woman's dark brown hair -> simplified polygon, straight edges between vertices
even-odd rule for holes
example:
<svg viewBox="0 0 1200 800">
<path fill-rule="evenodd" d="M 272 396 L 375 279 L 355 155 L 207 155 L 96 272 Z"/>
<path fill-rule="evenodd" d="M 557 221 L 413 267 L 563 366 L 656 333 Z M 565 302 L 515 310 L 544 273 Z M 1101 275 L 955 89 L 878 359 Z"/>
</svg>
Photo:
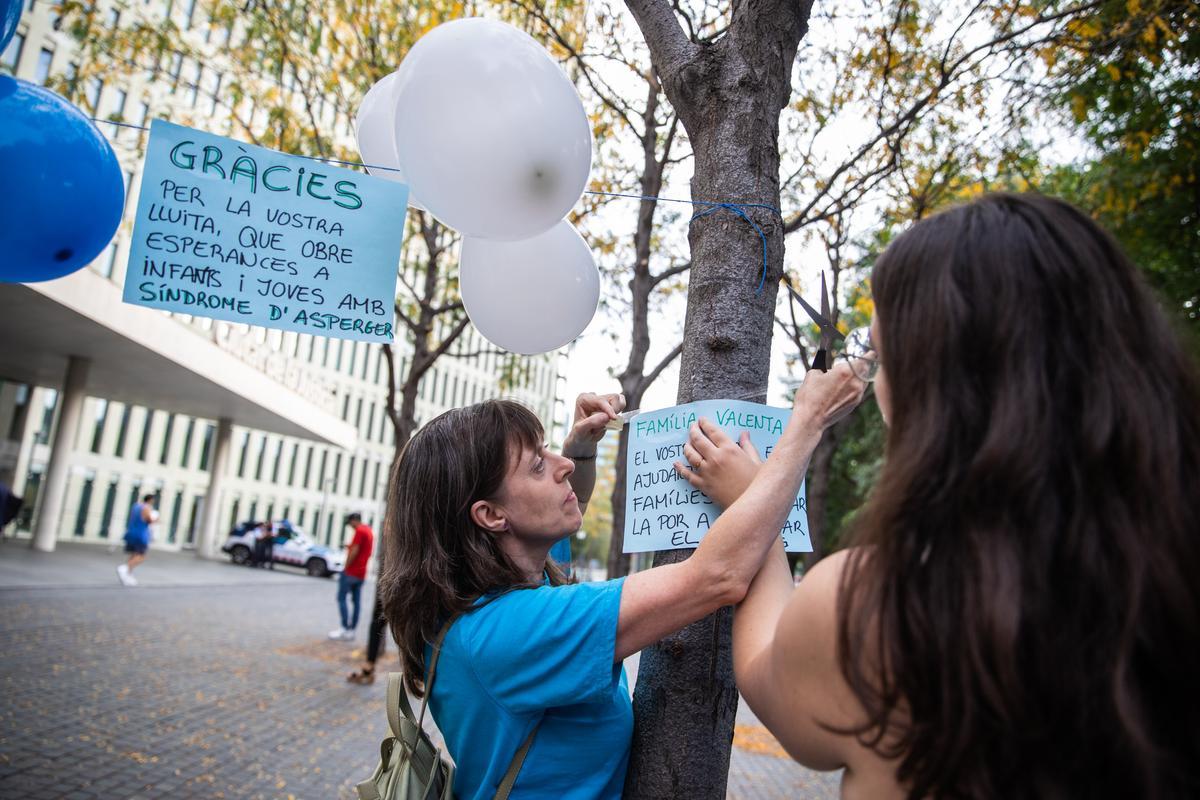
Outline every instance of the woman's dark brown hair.
<svg viewBox="0 0 1200 800">
<path fill-rule="evenodd" d="M 1200 406 L 1196 370 L 1134 268 L 1110 236 L 1070 204 L 1041 196 L 990 195 L 924 220 L 896 239 L 877 262 L 873 276 L 881 358 L 893 401 L 885 468 L 861 520 L 839 597 L 839 657 L 842 673 L 868 713 L 859 740 L 898 762 L 898 777 L 912 798 L 1166 798 L 1200 796 Z"/>
<path fill-rule="evenodd" d="M 489 593 L 529 585 L 523 572 L 498 545 L 495 535 L 477 526 L 469 515 L 472 503 L 495 497 L 513 463 L 524 451 L 542 447 L 543 428 L 533 412 L 512 401 L 494 400 L 445 412 L 420 429 L 405 446 L 391 476 L 383 542 L 384 549 L 380 591 L 384 612 L 399 647 L 407 688 L 417 696 L 423 695 L 424 650 L 451 616 L 469 610 L 476 598 Z M 547 571 L 553 584 L 566 582 L 560 570 L 548 559 Z"/>
</svg>

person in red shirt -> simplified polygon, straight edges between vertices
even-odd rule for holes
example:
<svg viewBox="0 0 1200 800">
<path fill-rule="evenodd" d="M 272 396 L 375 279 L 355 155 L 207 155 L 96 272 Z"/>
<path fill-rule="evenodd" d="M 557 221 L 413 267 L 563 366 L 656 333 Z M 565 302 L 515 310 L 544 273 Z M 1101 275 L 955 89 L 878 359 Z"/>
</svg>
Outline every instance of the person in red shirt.
<svg viewBox="0 0 1200 800">
<path fill-rule="evenodd" d="M 374 535 L 370 528 L 362 522 L 361 514 L 353 513 L 345 519 L 345 524 L 353 530 L 353 535 L 347 551 L 345 565 L 339 579 L 337 599 L 341 618 L 341 628 L 330 632 L 328 637 L 335 640 L 352 641 L 360 614 L 361 590 L 366 576 L 367 566 L 372 552 Z M 348 608 L 347 598 L 352 608 Z"/>
</svg>

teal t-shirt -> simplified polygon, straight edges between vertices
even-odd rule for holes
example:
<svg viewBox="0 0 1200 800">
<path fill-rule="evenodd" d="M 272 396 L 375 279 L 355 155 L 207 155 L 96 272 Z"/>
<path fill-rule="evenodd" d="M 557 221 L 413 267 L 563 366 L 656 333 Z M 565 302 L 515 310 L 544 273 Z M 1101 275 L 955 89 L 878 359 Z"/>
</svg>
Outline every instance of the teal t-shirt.
<svg viewBox="0 0 1200 800">
<path fill-rule="evenodd" d="M 605 582 L 516 590 L 484 603 L 455 622 L 445 640 L 430 701 L 431 710 L 457 766 L 454 791 L 458 800 L 490 800 L 524 739 L 537 723 L 541 724 L 510 796 L 515 800 L 546 798 L 556 800 L 589 800 L 622 796 L 633 725 L 632 707 L 624 668 L 613 660 L 623 578 Z"/>
</svg>

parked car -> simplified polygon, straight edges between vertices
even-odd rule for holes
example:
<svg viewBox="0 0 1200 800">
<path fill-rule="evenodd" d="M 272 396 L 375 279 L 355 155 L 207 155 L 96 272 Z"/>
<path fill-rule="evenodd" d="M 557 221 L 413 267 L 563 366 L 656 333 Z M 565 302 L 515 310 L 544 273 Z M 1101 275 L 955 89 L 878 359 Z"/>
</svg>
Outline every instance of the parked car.
<svg viewBox="0 0 1200 800">
<path fill-rule="evenodd" d="M 286 520 L 271 523 L 275 538 L 272 548 L 272 559 L 274 563 L 302 567 L 310 576 L 327 577 L 343 571 L 345 555 L 344 551 L 330 549 L 311 540 L 305 532 Z M 222 550 L 229 555 L 234 564 L 246 565 L 251 563 L 258 532 L 259 521 L 244 521 L 231 530 Z"/>
</svg>

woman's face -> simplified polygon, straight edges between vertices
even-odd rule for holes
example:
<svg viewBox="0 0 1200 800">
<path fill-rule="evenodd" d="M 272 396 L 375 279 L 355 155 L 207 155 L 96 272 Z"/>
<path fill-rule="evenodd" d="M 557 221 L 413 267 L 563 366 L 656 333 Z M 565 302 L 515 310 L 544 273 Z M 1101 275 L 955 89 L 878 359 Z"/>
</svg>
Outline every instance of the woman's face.
<svg viewBox="0 0 1200 800">
<path fill-rule="evenodd" d="M 576 496 L 568 480 L 574 469 L 574 462 L 550 451 L 544 445 L 536 450 L 524 448 L 509 470 L 494 502 L 504 514 L 510 531 L 519 538 L 536 541 L 544 540 L 551 543 L 578 530 L 582 524 L 582 516 Z"/>
<path fill-rule="evenodd" d="M 884 422 L 890 425 L 891 407 L 890 386 L 888 382 L 885 365 L 881 362 L 874 380 L 874 388 L 876 400 Z M 871 322 L 871 339 L 876 349 L 878 355 L 881 339 L 880 327 L 877 315 Z"/>
</svg>

